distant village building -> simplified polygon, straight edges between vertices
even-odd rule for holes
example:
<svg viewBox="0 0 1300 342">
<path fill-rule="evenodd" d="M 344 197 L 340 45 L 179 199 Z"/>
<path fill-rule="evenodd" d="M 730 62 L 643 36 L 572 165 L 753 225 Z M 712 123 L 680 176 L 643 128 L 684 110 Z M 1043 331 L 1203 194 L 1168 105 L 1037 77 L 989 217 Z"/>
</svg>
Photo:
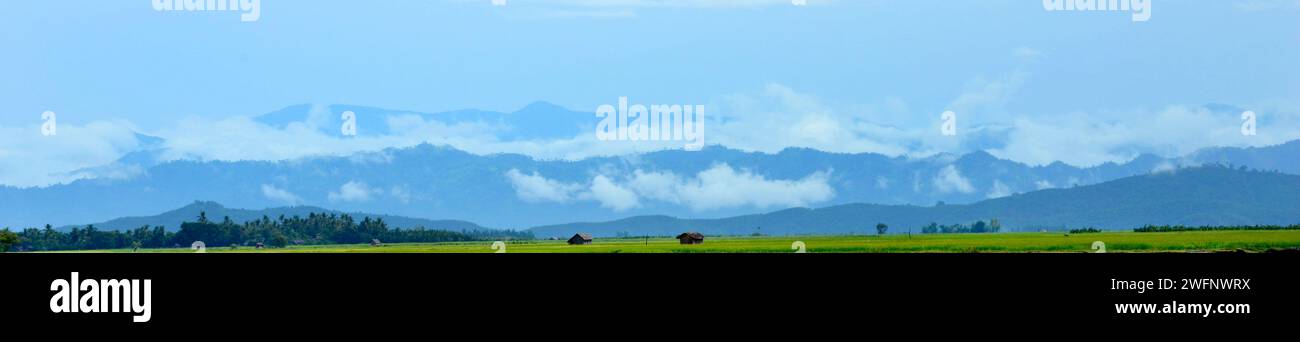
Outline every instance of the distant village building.
<svg viewBox="0 0 1300 342">
<path fill-rule="evenodd" d="M 568 239 L 567 243 L 571 245 L 582 245 L 591 244 L 593 240 L 592 235 L 587 233 L 579 233 Z"/>
<path fill-rule="evenodd" d="M 700 233 L 696 232 L 687 232 L 681 234 L 676 237 L 680 242 L 680 244 L 700 244 L 704 243 L 704 235 Z"/>
<path fill-rule="evenodd" d="M 383 246 L 382 242 L 378 239 L 372 239 L 371 244 L 374 247 L 378 247 Z"/>
</svg>

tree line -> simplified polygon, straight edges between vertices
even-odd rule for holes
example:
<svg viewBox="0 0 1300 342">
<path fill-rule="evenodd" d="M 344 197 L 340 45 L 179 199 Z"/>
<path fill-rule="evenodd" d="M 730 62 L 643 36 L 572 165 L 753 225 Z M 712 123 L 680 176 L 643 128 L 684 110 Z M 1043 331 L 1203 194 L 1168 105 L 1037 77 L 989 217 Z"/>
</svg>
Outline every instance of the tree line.
<svg viewBox="0 0 1300 342">
<path fill-rule="evenodd" d="M 1001 226 L 997 219 L 993 219 L 987 223 L 981 220 L 969 225 L 959 223 L 948 225 L 943 225 L 933 222 L 921 228 L 923 234 L 951 234 L 974 233 L 996 233 L 1001 230 Z"/>
<path fill-rule="evenodd" d="M 208 247 L 229 246 L 253 246 L 259 244 L 275 247 L 292 245 L 345 244 L 368 243 L 377 240 L 388 243 L 502 240 L 533 239 L 532 233 L 504 230 L 466 230 L 456 231 L 419 228 L 409 229 L 390 228 L 382 218 L 374 219 L 367 217 L 358 222 L 350 215 L 322 214 L 312 213 L 305 217 L 293 216 L 274 219 L 264 216 L 260 219 L 239 224 L 226 217 L 219 222 L 210 221 L 202 212 L 195 222 L 183 222 L 178 231 L 170 232 L 160 226 L 146 226 L 124 231 L 102 231 L 91 225 L 60 231 L 46 225 L 43 229 L 29 228 L 16 233 L 0 229 L 0 250 L 42 251 L 140 248 L 162 248 L 187 246 L 196 241 L 203 241 Z"/>
<path fill-rule="evenodd" d="M 1177 225 L 1172 226 L 1166 225 L 1148 225 L 1134 229 L 1134 232 L 1177 232 L 1200 231 L 1221 231 L 1244 230 L 1300 230 L 1300 225 L 1291 225 L 1287 226 L 1269 225 L 1239 226 L 1196 226 L 1196 227 Z"/>
</svg>

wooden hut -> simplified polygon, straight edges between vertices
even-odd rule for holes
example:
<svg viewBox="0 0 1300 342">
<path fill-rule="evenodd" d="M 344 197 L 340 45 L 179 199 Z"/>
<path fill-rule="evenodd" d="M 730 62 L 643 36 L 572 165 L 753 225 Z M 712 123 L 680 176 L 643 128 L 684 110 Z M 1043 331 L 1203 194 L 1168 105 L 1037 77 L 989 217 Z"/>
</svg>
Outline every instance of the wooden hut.
<svg viewBox="0 0 1300 342">
<path fill-rule="evenodd" d="M 571 245 L 582 245 L 591 244 L 593 240 L 592 235 L 587 233 L 579 233 L 568 239 L 567 243 Z"/>
<path fill-rule="evenodd" d="M 680 244 L 686 245 L 697 244 L 702 244 L 704 241 L 704 235 L 700 233 L 696 232 L 687 232 L 681 234 L 676 237 L 680 242 Z"/>
</svg>

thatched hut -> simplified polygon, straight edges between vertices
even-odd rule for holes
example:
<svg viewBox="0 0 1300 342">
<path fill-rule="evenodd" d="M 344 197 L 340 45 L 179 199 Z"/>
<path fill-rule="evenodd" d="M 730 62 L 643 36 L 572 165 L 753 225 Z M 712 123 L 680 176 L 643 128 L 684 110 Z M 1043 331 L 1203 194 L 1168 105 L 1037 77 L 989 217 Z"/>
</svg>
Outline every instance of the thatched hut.
<svg viewBox="0 0 1300 342">
<path fill-rule="evenodd" d="M 704 235 L 698 232 L 686 232 L 681 234 L 676 237 L 680 242 L 680 244 L 687 245 L 700 244 L 704 243 Z"/>
<path fill-rule="evenodd" d="M 592 235 L 587 233 L 579 233 L 568 239 L 567 243 L 571 245 L 584 245 L 591 244 L 593 240 Z"/>
</svg>

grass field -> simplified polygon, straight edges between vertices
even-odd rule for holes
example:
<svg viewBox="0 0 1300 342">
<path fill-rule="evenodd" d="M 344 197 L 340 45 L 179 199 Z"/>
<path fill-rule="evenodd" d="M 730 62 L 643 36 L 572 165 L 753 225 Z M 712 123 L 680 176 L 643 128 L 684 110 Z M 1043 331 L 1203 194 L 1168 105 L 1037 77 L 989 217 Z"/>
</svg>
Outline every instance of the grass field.
<svg viewBox="0 0 1300 342">
<path fill-rule="evenodd" d="M 510 253 L 790 253 L 795 251 L 791 246 L 797 241 L 803 242 L 808 253 L 904 253 L 925 252 L 948 253 L 987 252 L 995 253 L 1038 252 L 1070 253 L 1091 251 L 1095 241 L 1102 241 L 1106 252 L 1188 252 L 1244 250 L 1249 251 L 1265 251 L 1271 249 L 1300 248 L 1300 230 L 1279 231 L 1226 231 L 1150 233 L 1116 232 L 1068 235 L 1061 233 L 942 234 L 936 235 L 842 236 L 738 237 L 709 237 L 703 245 L 680 245 L 677 240 L 668 238 L 598 238 L 590 245 L 571 246 L 562 241 L 507 241 L 506 250 Z M 266 249 L 215 247 L 206 249 L 207 253 L 493 253 L 492 241 L 483 242 L 390 244 L 379 247 L 361 244 L 353 245 L 292 246 L 286 248 Z M 140 253 L 194 253 L 188 248 L 170 249 L 142 249 Z M 79 251 L 87 253 L 109 252 L 130 253 L 125 250 Z"/>
</svg>

